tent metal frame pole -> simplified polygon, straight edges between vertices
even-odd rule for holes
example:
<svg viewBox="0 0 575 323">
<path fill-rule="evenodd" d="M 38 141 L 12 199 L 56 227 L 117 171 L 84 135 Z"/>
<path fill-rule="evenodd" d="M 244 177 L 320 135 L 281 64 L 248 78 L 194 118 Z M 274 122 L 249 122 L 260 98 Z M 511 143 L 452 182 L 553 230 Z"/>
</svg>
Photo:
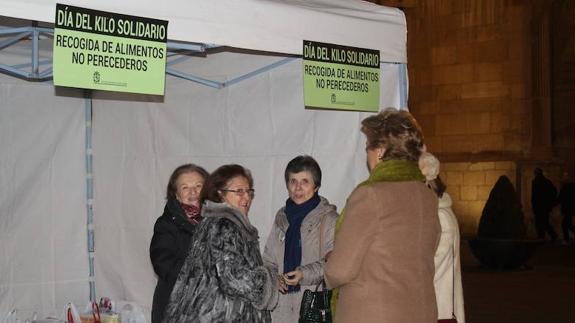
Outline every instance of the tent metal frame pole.
<svg viewBox="0 0 575 323">
<path fill-rule="evenodd" d="M 223 83 L 223 87 L 226 87 L 240 82 L 266 72 L 273 69 L 291 62 L 297 59 L 296 57 L 288 57 L 281 60 L 268 65 L 243 75 L 230 80 Z"/>
<path fill-rule="evenodd" d="M 190 81 L 200 84 L 208 86 L 214 88 L 219 89 L 223 88 L 223 83 L 206 79 L 179 71 L 175 69 L 166 67 L 166 74 L 170 75 Z"/>
<path fill-rule="evenodd" d="M 30 36 L 30 32 L 26 31 L 27 32 L 23 32 L 13 37 L 2 42 L 0 42 L 0 50 L 10 46 L 21 41 L 24 38 L 26 38 Z M 1 33 L 0 33 L 1 36 L 3 34 Z"/>
<path fill-rule="evenodd" d="M 237 77 L 227 81 L 221 82 L 210 80 L 185 73 L 176 70 L 172 68 L 166 68 L 166 73 L 170 75 L 184 79 L 204 85 L 214 88 L 219 89 L 225 88 L 245 80 L 249 79 L 273 69 L 298 59 L 297 57 L 287 57 L 280 60 L 243 75 Z"/>
<path fill-rule="evenodd" d="M 32 32 L 32 75 L 33 79 L 38 77 L 39 63 L 38 65 L 39 59 L 39 32 L 35 27 Z"/>
<path fill-rule="evenodd" d="M 89 266 L 89 293 L 90 301 L 95 302 L 96 300 L 95 277 L 95 268 L 94 264 L 95 252 L 94 212 L 93 211 L 94 194 L 93 173 L 93 160 L 92 137 L 92 93 L 89 89 L 84 91 L 85 109 L 85 159 L 86 181 L 86 199 L 87 221 L 87 242 Z"/>
<path fill-rule="evenodd" d="M 23 63 L 12 65 L 0 64 L 0 72 L 30 81 L 49 81 L 53 78 L 52 69 L 52 59 L 40 59 L 39 50 L 40 37 L 44 36 L 51 39 L 55 36 L 52 28 L 41 27 L 35 26 L 35 21 L 33 26 L 27 27 L 5 28 L 0 28 L 0 36 L 9 35 L 15 35 L 15 36 L 0 43 L 0 50 L 25 40 L 31 40 L 31 58 L 29 63 Z M 187 54 L 194 53 L 202 53 L 211 48 L 215 48 L 220 46 L 213 44 L 197 44 L 168 41 L 167 46 L 168 52 L 166 57 L 176 57 L 166 63 L 166 74 L 194 82 L 203 85 L 218 89 L 224 88 L 238 83 L 288 63 L 299 58 L 292 56 L 283 58 L 279 61 L 267 65 L 245 74 L 223 82 L 214 81 L 180 71 L 172 66 L 190 58 Z M 40 71 L 40 67 L 44 65 L 49 65 L 45 70 Z"/>
<path fill-rule="evenodd" d="M 53 37 L 53 30 L 49 28 L 37 27 L 34 21 L 34 25 L 29 27 L 5 28 L 0 28 L 0 36 L 14 35 L 14 36 L 0 43 L 0 51 L 17 43 L 24 41 L 31 41 L 31 50 L 29 63 L 12 65 L 0 64 L 0 73 L 4 73 L 30 81 L 48 81 L 52 78 L 51 67 L 41 72 L 39 71 L 40 65 L 51 64 L 52 60 L 40 60 L 39 49 L 40 36 Z M 23 69 L 25 68 L 29 68 L 29 70 Z"/>
<path fill-rule="evenodd" d="M 408 110 L 408 90 L 407 69 L 407 64 L 403 63 L 399 63 L 401 64 L 397 64 L 399 69 L 399 80 L 400 102 L 400 108 L 403 109 Z"/>
</svg>

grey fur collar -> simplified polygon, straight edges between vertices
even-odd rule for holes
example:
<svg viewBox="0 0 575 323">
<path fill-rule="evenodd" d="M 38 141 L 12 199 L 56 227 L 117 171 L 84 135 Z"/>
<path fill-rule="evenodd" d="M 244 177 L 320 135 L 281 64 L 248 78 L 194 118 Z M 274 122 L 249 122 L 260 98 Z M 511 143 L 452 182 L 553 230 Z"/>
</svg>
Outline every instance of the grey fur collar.
<svg viewBox="0 0 575 323">
<path fill-rule="evenodd" d="M 258 230 L 250 224 L 248 217 L 243 215 L 240 211 L 226 203 L 217 203 L 212 201 L 206 200 L 202 208 L 202 217 L 209 218 L 225 218 L 231 221 L 240 227 L 250 238 L 255 239 L 259 238 L 258 234 Z"/>
</svg>

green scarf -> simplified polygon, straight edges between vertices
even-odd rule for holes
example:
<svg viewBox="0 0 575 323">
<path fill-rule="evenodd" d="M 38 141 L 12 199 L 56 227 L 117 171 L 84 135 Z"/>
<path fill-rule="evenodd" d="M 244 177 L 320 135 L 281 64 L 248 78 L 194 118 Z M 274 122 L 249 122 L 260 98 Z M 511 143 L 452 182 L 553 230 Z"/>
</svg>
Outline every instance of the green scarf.
<svg viewBox="0 0 575 323">
<path fill-rule="evenodd" d="M 368 179 L 358 184 L 356 188 L 359 187 L 379 182 L 389 182 L 412 181 L 425 181 L 425 177 L 420 170 L 417 163 L 405 160 L 386 160 L 377 164 L 370 173 Z M 335 317 L 336 304 L 339 294 L 339 288 L 335 288 L 332 293 L 331 302 L 332 317 Z M 345 217 L 345 207 L 344 207 L 337 219 L 335 229 L 336 238 Z"/>
</svg>

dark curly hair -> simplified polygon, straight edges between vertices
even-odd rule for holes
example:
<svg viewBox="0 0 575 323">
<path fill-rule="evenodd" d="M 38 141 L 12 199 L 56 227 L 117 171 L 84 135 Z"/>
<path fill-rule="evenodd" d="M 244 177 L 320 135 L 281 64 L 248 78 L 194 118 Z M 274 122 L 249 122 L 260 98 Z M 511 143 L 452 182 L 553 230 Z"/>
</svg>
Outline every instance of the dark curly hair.
<svg viewBox="0 0 575 323">
<path fill-rule="evenodd" d="M 445 192 L 447 187 L 446 186 L 444 182 L 442 181 L 440 176 L 438 175 L 434 180 L 428 181 L 427 182 L 427 186 L 431 188 L 436 194 L 439 198 L 441 198 Z"/>
<path fill-rule="evenodd" d="M 211 173 L 206 180 L 203 186 L 200 199 L 202 204 L 207 200 L 219 203 L 223 202 L 223 199 L 219 192 L 226 188 L 230 180 L 236 177 L 242 177 L 247 178 L 250 188 L 253 188 L 253 179 L 250 171 L 242 166 L 235 164 L 229 164 L 221 166 Z"/>
<path fill-rule="evenodd" d="M 394 108 L 389 108 L 375 115 L 366 118 L 361 122 L 362 126 L 361 131 L 366 135 L 367 141 L 367 148 L 370 149 L 381 147 L 386 148 L 381 160 L 389 160 L 396 159 L 417 162 L 420 156 L 424 145 L 423 136 L 420 126 L 412 115 L 406 111 L 399 111 Z"/>
</svg>

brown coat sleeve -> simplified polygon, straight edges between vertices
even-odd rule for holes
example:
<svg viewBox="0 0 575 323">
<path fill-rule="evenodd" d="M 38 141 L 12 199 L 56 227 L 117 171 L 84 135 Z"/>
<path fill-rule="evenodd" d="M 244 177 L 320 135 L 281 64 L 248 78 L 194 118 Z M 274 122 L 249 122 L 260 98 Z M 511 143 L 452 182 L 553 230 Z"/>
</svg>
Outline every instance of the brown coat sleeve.
<svg viewBox="0 0 575 323">
<path fill-rule="evenodd" d="M 325 273 L 326 282 L 329 288 L 333 288 L 338 287 L 351 281 L 357 277 L 364 257 L 375 234 L 377 218 L 374 209 L 377 205 L 374 192 L 367 186 L 363 186 L 358 188 L 352 193 L 347 202 L 343 221 L 341 228 L 336 237 L 334 249 L 326 264 Z"/>
</svg>

